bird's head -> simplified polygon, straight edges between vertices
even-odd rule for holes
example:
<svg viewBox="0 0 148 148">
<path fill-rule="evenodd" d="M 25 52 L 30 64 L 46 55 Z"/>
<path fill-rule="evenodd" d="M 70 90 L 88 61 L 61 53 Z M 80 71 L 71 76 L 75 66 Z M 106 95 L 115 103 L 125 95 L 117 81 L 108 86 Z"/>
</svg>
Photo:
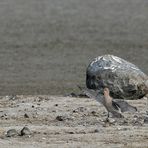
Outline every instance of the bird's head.
<svg viewBox="0 0 148 148">
<path fill-rule="evenodd" d="M 110 92 L 108 88 L 106 87 L 105 86 L 103 93 L 104 91 L 104 95 L 109 95 L 109 91 Z"/>
</svg>

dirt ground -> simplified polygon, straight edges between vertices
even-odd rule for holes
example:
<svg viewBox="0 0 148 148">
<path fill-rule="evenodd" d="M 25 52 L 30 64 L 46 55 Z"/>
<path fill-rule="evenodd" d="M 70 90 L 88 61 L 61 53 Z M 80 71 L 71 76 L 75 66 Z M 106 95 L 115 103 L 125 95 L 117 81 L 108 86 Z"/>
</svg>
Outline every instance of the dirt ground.
<svg viewBox="0 0 148 148">
<path fill-rule="evenodd" d="M 139 111 L 134 114 L 128 113 L 124 113 L 125 119 L 111 119 L 110 123 L 105 122 L 107 114 L 104 108 L 98 103 L 93 100 L 86 98 L 63 97 L 57 95 L 63 95 L 78 91 L 77 85 L 84 86 L 85 84 L 86 69 L 90 61 L 97 56 L 105 54 L 112 54 L 118 56 L 135 64 L 146 73 L 148 73 L 147 62 L 148 64 L 148 13 L 147 9 L 148 5 L 148 0 L 53 0 L 1 0 L 0 3 L 0 97 L 0 114 L 0 148 L 52 148 L 61 147 L 65 148 L 73 147 L 96 148 L 100 147 L 103 148 L 110 147 L 114 148 L 119 147 L 132 148 L 147 147 L 148 143 L 148 124 L 144 123 L 144 119 L 148 112 L 146 99 L 130 101 L 129 102 L 137 107 Z M 31 135 L 20 136 L 18 133 L 15 137 L 7 137 L 6 132 L 10 129 L 15 129 L 19 132 L 25 125 L 31 130 Z M 5 95 L 13 95 L 16 97 L 10 96 Z"/>
<path fill-rule="evenodd" d="M 146 116 L 148 116 L 148 103 L 146 97 L 140 100 L 128 101 L 131 105 L 137 106 L 138 111 L 135 113 L 124 113 L 124 118 L 122 119 L 110 118 L 110 122 L 106 122 L 107 113 L 104 107 L 100 104 L 94 100 L 87 98 L 64 97 L 60 96 L 8 96 L 4 97 L 1 97 L 0 102 L 0 147 L 5 148 L 48 148 L 46 147 L 54 148 L 72 148 L 99 148 L 97 147 L 105 148 L 116 148 L 120 147 L 127 148 L 148 148 L 148 121 L 144 121 Z M 25 126 L 30 129 L 31 134 L 27 135 L 21 136 L 19 134 L 13 137 L 7 137 L 7 131 L 11 129 L 16 129 L 18 133 Z"/>
</svg>

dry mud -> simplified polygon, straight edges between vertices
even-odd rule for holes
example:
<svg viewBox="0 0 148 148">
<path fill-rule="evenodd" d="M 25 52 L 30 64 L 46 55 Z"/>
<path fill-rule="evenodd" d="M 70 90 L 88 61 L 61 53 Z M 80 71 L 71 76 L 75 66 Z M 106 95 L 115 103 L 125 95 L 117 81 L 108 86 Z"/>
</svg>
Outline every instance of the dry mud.
<svg viewBox="0 0 148 148">
<path fill-rule="evenodd" d="M 120 119 L 110 118 L 110 123 L 106 122 L 106 118 L 107 114 L 105 108 L 94 100 L 87 98 L 64 97 L 60 96 L 7 96 L 5 97 L 1 97 L 0 102 L 0 147 L 7 148 L 48 148 L 46 147 L 55 148 L 59 147 L 62 148 L 71 148 L 69 147 L 78 148 L 82 147 L 89 148 L 99 148 L 97 147 L 105 148 L 109 147 L 110 148 L 122 147 L 129 148 L 144 148 L 148 147 L 148 124 L 144 120 L 148 112 L 147 99 L 146 97 L 140 100 L 133 100 L 128 101 L 130 104 L 136 106 L 139 110 L 135 113 L 124 113 L 124 118 Z M 31 130 L 31 135 L 27 135 L 21 136 L 19 134 L 13 137 L 7 137 L 6 134 L 9 129 L 16 129 L 19 133 L 24 126 L 26 126 Z"/>
</svg>

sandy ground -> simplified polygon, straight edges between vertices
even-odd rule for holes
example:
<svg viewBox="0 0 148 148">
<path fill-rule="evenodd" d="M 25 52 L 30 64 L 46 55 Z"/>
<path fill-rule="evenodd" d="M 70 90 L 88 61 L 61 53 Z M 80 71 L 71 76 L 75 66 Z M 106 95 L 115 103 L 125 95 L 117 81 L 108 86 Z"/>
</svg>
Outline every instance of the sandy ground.
<svg viewBox="0 0 148 148">
<path fill-rule="evenodd" d="M 0 147 L 7 148 L 48 148 L 46 147 L 55 148 L 71 148 L 69 147 L 78 148 L 82 147 L 89 148 L 99 148 L 97 147 L 106 148 L 116 148 L 120 147 L 129 148 L 148 148 L 148 124 L 144 123 L 144 117 L 148 114 L 148 110 L 147 101 L 146 97 L 140 100 L 128 101 L 131 105 L 137 106 L 138 110 L 136 113 L 124 113 L 124 118 L 120 119 L 110 118 L 110 123 L 106 122 L 106 118 L 107 114 L 103 106 L 98 103 L 94 100 L 87 98 L 61 97 L 63 96 L 14 96 L 16 97 L 9 96 L 1 97 L 0 102 Z M 25 125 L 30 129 L 31 135 L 8 137 L 6 136 L 6 132 L 10 129 L 15 129 L 19 132 Z"/>
<path fill-rule="evenodd" d="M 146 147 L 148 144 L 148 125 L 143 123 L 143 117 L 146 113 L 146 99 L 131 101 L 128 102 L 138 107 L 139 112 L 132 114 L 124 114 L 125 118 L 109 125 L 104 122 L 106 118 L 106 112 L 104 108 L 94 101 L 86 98 L 57 97 L 57 95 L 65 94 L 78 91 L 76 85 L 85 85 L 85 76 L 86 68 L 89 63 L 94 57 L 105 54 L 113 54 L 129 61 L 137 65 L 146 73 L 148 73 L 147 62 L 148 64 L 148 28 L 148 12 L 147 14 L 148 0 L 83 0 L 0 0 L 0 96 L 10 95 L 23 94 L 25 96 L 7 97 L 1 97 L 0 102 L 0 147 L 7 148 L 23 148 L 60 147 L 106 147 Z M 4 132 L 13 128 L 19 131 L 26 125 L 32 131 L 31 136 L 26 136 L 6 137 Z M 47 96 L 36 96 L 39 94 L 47 94 Z M 28 118 L 24 117 L 25 113 L 30 117 Z M 33 96 L 26 96 L 30 94 Z"/>
</svg>

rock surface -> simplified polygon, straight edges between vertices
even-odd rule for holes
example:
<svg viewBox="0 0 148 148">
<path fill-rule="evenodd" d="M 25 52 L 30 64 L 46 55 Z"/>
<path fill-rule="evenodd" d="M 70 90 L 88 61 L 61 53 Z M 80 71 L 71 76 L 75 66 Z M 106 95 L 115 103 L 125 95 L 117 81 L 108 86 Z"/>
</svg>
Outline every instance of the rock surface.
<svg viewBox="0 0 148 148">
<path fill-rule="evenodd" d="M 7 131 L 6 136 L 9 137 L 14 137 L 18 135 L 18 133 L 15 129 L 11 129 Z"/>
<path fill-rule="evenodd" d="M 20 135 L 22 136 L 27 135 L 31 135 L 30 129 L 27 127 L 25 127 L 21 130 Z"/>
<path fill-rule="evenodd" d="M 148 124 L 148 116 L 145 116 L 144 119 L 144 123 L 147 124 Z"/>
<path fill-rule="evenodd" d="M 92 89 L 97 89 L 101 90 L 104 86 L 109 88 L 110 90 L 111 96 L 112 96 L 117 99 L 138 99 L 143 97 L 148 91 L 148 76 L 144 73 L 136 66 L 135 65 L 120 58 L 112 55 L 103 55 L 105 56 L 100 56 L 96 58 L 91 62 L 87 68 L 86 75 L 86 82 L 87 88 Z"/>
</svg>

